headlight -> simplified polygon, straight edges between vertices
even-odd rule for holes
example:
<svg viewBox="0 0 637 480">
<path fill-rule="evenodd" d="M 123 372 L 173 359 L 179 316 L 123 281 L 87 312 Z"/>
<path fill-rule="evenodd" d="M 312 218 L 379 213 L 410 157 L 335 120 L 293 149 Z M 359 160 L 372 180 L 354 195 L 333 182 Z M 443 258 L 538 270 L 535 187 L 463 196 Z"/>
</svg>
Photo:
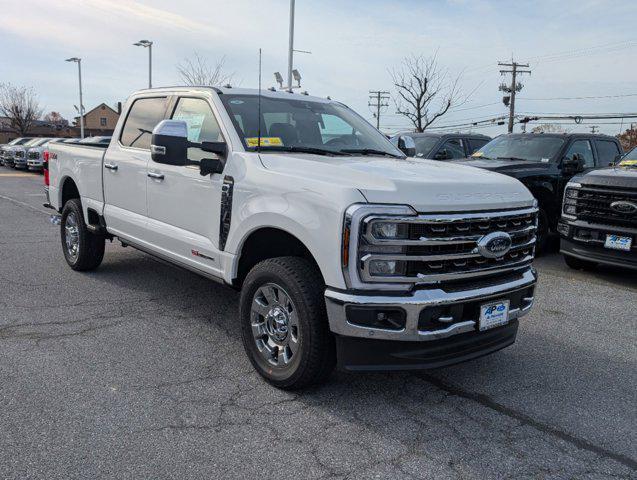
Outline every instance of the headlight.
<svg viewBox="0 0 637 480">
<path fill-rule="evenodd" d="M 577 189 L 573 188 L 568 188 L 566 191 L 566 197 L 570 199 L 577 199 L 579 196 L 579 192 Z"/>
<path fill-rule="evenodd" d="M 381 240 L 390 239 L 394 240 L 399 239 L 408 239 L 408 224 L 378 221 L 371 224 L 371 233 L 374 238 Z"/>
<path fill-rule="evenodd" d="M 577 209 L 576 205 L 569 204 L 565 204 L 564 207 L 564 213 L 572 215 L 574 215 L 577 213 Z"/>
</svg>

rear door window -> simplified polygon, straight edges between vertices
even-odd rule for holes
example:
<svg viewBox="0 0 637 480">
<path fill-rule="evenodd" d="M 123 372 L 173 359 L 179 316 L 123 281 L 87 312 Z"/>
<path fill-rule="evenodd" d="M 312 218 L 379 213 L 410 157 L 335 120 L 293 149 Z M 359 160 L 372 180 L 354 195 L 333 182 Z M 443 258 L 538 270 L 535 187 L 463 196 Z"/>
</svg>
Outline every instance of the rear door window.
<svg viewBox="0 0 637 480">
<path fill-rule="evenodd" d="M 142 98 L 135 100 L 129 112 L 124 124 L 120 138 L 120 142 L 125 146 L 149 150 L 152 136 L 152 131 L 159 122 L 165 118 L 167 103 L 167 97 L 154 97 L 152 98 Z"/>
<path fill-rule="evenodd" d="M 601 140 L 595 140 L 595 144 L 597 149 L 598 159 L 598 166 L 608 166 L 612 164 L 617 161 L 621 153 L 616 143 L 611 141 Z"/>
</svg>

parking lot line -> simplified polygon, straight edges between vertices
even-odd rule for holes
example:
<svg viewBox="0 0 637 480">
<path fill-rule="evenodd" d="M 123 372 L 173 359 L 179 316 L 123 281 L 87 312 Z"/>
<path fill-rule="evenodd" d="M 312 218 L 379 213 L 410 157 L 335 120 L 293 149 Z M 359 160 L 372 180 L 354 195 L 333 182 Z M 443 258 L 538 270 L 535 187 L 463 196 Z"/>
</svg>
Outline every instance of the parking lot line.
<svg viewBox="0 0 637 480">
<path fill-rule="evenodd" d="M 31 177 L 35 175 L 28 173 L 0 173 L 0 177 Z"/>
</svg>

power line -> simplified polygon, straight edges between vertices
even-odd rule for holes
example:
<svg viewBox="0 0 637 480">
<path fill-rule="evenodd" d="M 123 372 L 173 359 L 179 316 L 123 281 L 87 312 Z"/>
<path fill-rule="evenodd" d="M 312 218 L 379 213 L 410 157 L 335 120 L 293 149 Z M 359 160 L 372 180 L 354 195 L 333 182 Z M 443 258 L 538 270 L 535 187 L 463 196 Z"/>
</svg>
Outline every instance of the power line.
<svg viewBox="0 0 637 480">
<path fill-rule="evenodd" d="M 621 98 L 637 96 L 637 93 L 633 93 L 629 94 L 610 95 L 594 96 L 567 97 L 540 98 L 530 98 L 524 97 L 520 100 L 542 101 L 563 100 L 575 100 L 598 99 Z"/>
<path fill-rule="evenodd" d="M 380 121 L 381 111 L 390 104 L 386 102 L 390 99 L 388 91 L 369 91 L 369 99 L 368 106 L 376 109 L 376 113 L 373 114 L 376 119 L 376 128 L 380 130 Z"/>
</svg>

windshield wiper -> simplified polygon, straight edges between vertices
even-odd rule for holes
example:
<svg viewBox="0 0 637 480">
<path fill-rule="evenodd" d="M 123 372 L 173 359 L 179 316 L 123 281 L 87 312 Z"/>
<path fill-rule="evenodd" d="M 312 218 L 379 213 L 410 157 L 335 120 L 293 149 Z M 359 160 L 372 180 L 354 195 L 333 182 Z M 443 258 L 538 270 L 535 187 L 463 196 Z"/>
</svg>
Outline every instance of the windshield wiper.
<svg viewBox="0 0 637 480">
<path fill-rule="evenodd" d="M 518 157 L 510 157 L 506 156 L 508 157 L 496 157 L 497 160 L 504 160 L 523 161 L 535 161 L 530 159 Z"/>
<path fill-rule="evenodd" d="M 272 146 L 264 147 L 262 146 L 260 150 L 256 151 L 265 152 L 273 151 L 276 152 L 283 152 L 306 153 L 320 155 L 346 155 L 340 151 L 327 149 L 323 149 L 314 147 L 290 146 Z"/>
<path fill-rule="evenodd" d="M 394 158 L 406 158 L 395 154 L 381 150 L 366 148 L 362 148 L 360 149 L 342 149 L 339 151 L 348 154 L 372 155 L 387 156 Z"/>
</svg>

